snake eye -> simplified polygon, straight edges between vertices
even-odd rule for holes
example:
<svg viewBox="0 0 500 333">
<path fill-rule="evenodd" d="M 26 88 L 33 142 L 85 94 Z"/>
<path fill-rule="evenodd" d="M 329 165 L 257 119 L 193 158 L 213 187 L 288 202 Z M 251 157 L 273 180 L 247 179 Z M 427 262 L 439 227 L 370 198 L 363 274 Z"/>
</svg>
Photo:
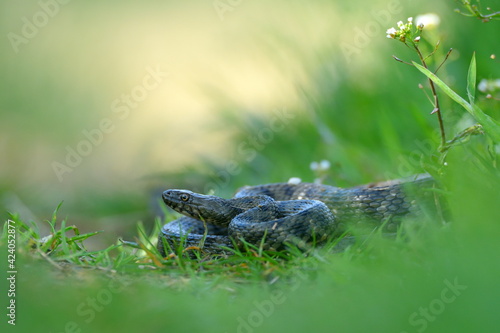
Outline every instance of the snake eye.
<svg viewBox="0 0 500 333">
<path fill-rule="evenodd" d="M 189 200 L 189 195 L 185 193 L 183 193 L 180 195 L 180 199 L 185 202 Z"/>
</svg>

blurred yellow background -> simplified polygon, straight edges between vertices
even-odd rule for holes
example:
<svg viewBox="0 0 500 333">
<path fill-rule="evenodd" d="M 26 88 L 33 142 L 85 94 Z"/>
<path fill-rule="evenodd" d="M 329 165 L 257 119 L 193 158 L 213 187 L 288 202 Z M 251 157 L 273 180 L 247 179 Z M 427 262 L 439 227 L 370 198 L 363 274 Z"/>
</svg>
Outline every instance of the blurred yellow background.
<svg viewBox="0 0 500 333">
<path fill-rule="evenodd" d="M 232 11 L 220 15 L 210 2 L 195 6 L 173 2 L 159 3 L 85 3 L 71 2 L 60 6 L 49 20 L 27 44 L 3 45 L 4 82 L 8 85 L 3 110 L 1 154 L 10 157 L 1 164 L 1 176 L 23 186 L 38 184 L 40 192 L 50 196 L 59 191 L 61 198 L 70 195 L 75 186 L 91 183 L 95 186 L 107 186 L 142 177 L 149 173 L 179 169 L 197 161 L 197 154 L 222 155 L 228 151 L 230 128 L 207 135 L 207 123 L 214 121 L 214 112 L 224 100 L 235 101 L 233 112 L 267 112 L 277 107 L 297 104 L 296 86 L 307 82 L 307 65 L 316 55 L 318 49 L 333 42 L 339 34 L 331 34 L 340 23 L 333 6 L 324 4 L 277 3 L 264 10 L 260 5 L 242 2 Z M 81 140 L 89 140 L 84 132 L 98 129 L 103 118 L 111 119 L 113 128 L 91 151 L 72 172 L 63 172 L 61 183 L 51 162 L 64 163 L 69 147 L 75 151 Z M 24 23 L 19 17 L 31 19 L 41 11 L 49 12 L 35 2 L 22 4 L 11 2 L 8 11 L 3 10 L 3 30 L 9 29 L 20 36 Z M 144 100 L 131 99 L 136 105 L 126 113 L 113 111 L 112 102 L 132 93 L 148 75 L 148 68 L 162 73 L 158 86 L 148 91 Z M 209 91 L 217 92 L 220 96 L 215 99 Z M 317 21 L 310 17 L 324 17 Z"/>
</svg>

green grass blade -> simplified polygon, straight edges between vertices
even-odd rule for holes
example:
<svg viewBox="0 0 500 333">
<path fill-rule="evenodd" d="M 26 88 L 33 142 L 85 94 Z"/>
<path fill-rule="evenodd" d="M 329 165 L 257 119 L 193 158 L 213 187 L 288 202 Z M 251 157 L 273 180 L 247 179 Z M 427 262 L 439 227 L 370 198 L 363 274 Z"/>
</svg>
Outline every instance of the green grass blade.
<svg viewBox="0 0 500 333">
<path fill-rule="evenodd" d="M 438 86 L 452 99 L 463 107 L 474 117 L 476 121 L 482 125 L 484 129 L 496 142 L 500 142 L 500 125 L 493 119 L 483 112 L 480 108 L 475 105 L 471 105 L 465 100 L 461 97 L 449 87 L 439 78 L 435 74 L 431 72 L 427 69 L 420 65 L 415 62 L 412 62 L 414 66 L 430 79 Z"/>
<path fill-rule="evenodd" d="M 77 236 L 67 238 L 68 243 L 69 242 L 73 242 L 82 241 L 88 238 L 101 233 L 104 231 L 94 231 L 96 232 L 84 233 L 86 234 L 76 235 Z M 71 228 L 70 230 L 72 230 Z"/>
<path fill-rule="evenodd" d="M 476 88 L 476 64 L 475 53 L 473 53 L 473 54 L 469 68 L 468 72 L 467 81 L 467 92 L 469 101 L 471 105 L 474 105 Z"/>
<path fill-rule="evenodd" d="M 67 255 L 71 253 L 67 240 L 66 233 L 66 220 L 63 220 L 61 223 L 61 227 L 59 232 L 58 232 L 60 239 L 60 246 L 62 247 L 63 251 L 63 253 Z"/>
<path fill-rule="evenodd" d="M 457 94 L 432 72 L 420 65 L 413 61 L 413 65 L 418 69 L 425 75 L 430 79 L 444 91 L 448 96 L 467 110 L 468 112 L 473 113 L 471 105 L 465 100 Z"/>
</svg>

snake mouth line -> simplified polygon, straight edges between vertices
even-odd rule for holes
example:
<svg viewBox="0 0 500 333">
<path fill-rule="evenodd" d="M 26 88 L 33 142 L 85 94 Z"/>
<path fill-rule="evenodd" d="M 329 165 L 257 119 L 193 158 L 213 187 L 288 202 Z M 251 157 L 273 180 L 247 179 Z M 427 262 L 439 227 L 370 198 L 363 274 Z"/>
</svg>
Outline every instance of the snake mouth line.
<svg viewBox="0 0 500 333">
<path fill-rule="evenodd" d="M 198 207 L 186 205 L 181 203 L 175 202 L 170 201 L 167 205 L 175 211 L 184 215 L 185 215 L 198 219 L 200 218 L 200 213 L 199 209 L 196 208 Z"/>
</svg>

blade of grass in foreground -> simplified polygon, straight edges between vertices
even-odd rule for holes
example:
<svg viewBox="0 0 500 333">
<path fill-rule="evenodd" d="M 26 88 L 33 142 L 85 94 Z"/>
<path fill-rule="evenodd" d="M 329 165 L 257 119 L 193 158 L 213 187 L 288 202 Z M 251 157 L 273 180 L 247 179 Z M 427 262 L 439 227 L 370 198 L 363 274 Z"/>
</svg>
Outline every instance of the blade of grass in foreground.
<svg viewBox="0 0 500 333">
<path fill-rule="evenodd" d="M 496 121 L 486 114 L 476 105 L 472 105 L 462 98 L 433 73 L 427 69 L 415 62 L 412 64 L 437 85 L 452 99 L 463 107 L 473 116 L 476 121 L 482 125 L 484 129 L 496 142 L 500 142 L 500 125 Z M 475 60 L 470 64 L 475 66 Z M 476 74 L 470 73 L 471 78 Z"/>
<path fill-rule="evenodd" d="M 470 105 L 474 105 L 475 100 L 476 82 L 476 66 L 475 53 L 473 53 L 473 54 L 469 68 L 468 72 L 467 81 L 467 92 Z"/>
</svg>

